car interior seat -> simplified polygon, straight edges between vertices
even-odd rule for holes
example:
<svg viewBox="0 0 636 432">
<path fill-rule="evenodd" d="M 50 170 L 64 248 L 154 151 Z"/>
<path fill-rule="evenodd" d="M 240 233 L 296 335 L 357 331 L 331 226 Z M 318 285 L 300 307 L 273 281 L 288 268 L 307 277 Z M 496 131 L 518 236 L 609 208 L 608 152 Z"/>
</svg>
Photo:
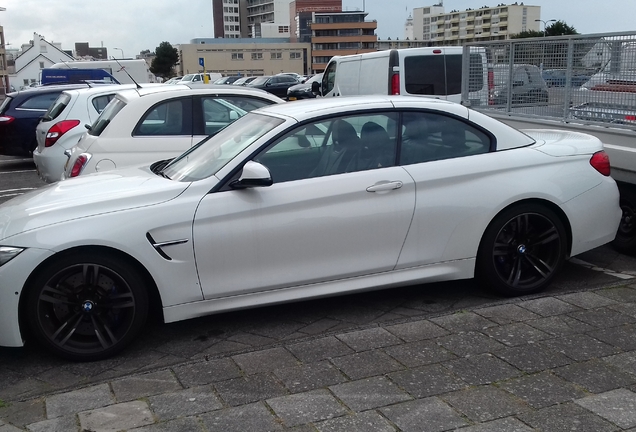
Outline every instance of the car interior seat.
<svg viewBox="0 0 636 432">
<path fill-rule="evenodd" d="M 405 124 L 402 136 L 401 158 L 401 164 L 411 164 L 429 161 L 435 159 L 435 149 L 429 142 L 429 130 L 427 120 L 422 116 L 417 118 L 412 118 Z"/>
<path fill-rule="evenodd" d="M 343 120 L 337 120 L 332 127 L 332 145 L 327 146 L 318 163 L 312 173 L 312 177 L 344 173 L 348 168 L 354 159 L 357 158 L 360 146 L 360 140 L 354 127 L 349 123 Z"/>
<path fill-rule="evenodd" d="M 382 126 L 372 121 L 364 123 L 360 133 L 361 144 L 360 153 L 356 161 L 357 165 L 356 169 L 361 170 L 385 167 L 394 165 L 395 155 L 395 141 L 392 140 L 386 130 Z"/>
</svg>

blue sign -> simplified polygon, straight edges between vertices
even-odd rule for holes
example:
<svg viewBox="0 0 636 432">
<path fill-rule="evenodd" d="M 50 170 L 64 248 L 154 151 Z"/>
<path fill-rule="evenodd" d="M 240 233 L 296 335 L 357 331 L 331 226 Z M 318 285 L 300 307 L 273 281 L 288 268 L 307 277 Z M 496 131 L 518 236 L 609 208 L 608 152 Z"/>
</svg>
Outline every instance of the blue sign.
<svg viewBox="0 0 636 432">
<path fill-rule="evenodd" d="M 199 65 L 202 67 L 204 67 L 204 58 L 199 58 Z"/>
</svg>

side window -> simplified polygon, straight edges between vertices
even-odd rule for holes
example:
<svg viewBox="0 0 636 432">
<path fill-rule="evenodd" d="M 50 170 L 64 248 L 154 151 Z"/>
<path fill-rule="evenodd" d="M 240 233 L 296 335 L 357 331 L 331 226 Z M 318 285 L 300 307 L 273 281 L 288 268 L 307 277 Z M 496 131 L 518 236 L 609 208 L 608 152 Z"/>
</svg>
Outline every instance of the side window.
<svg viewBox="0 0 636 432">
<path fill-rule="evenodd" d="M 95 109 L 98 113 L 101 113 L 110 101 L 114 97 L 111 93 L 111 95 L 104 95 L 95 97 L 92 101 L 92 104 Z"/>
<path fill-rule="evenodd" d="M 396 143 L 395 131 L 397 123 L 397 115 L 393 113 L 342 117 L 313 123 L 299 127 L 276 142 L 258 155 L 255 159 L 269 169 L 275 183 L 387 167 L 395 165 Z"/>
<path fill-rule="evenodd" d="M 404 61 L 405 67 L 405 88 L 408 93 L 413 94 L 433 95 L 442 96 L 461 93 L 461 78 L 462 60 L 461 55 L 419 55 L 417 56 L 407 56 Z"/>
<path fill-rule="evenodd" d="M 221 129 L 246 114 L 247 112 L 239 107 L 223 99 L 212 97 L 202 97 L 201 100 L 204 123 L 204 134 L 207 135 L 215 134 Z"/>
<path fill-rule="evenodd" d="M 253 97 L 231 96 L 224 96 L 224 100 L 248 112 L 262 107 L 276 103 L 267 99 L 261 99 Z"/>
<path fill-rule="evenodd" d="M 403 114 L 402 136 L 400 156 L 400 165 L 406 165 L 484 153 L 488 153 L 491 147 L 491 141 L 489 136 L 473 126 L 458 119 L 433 113 L 413 112 L 408 112 Z"/>
<path fill-rule="evenodd" d="M 138 124 L 133 134 L 135 136 L 174 135 L 192 135 L 191 124 L 192 126 L 190 105 L 191 103 L 191 98 L 182 98 L 184 99 L 171 100 L 160 103 L 147 111 Z"/>
<path fill-rule="evenodd" d="M 333 62 L 333 63 L 329 64 L 326 70 L 323 75 L 321 86 L 322 94 L 324 95 L 334 89 L 335 83 L 335 78 L 337 63 Z"/>
<path fill-rule="evenodd" d="M 57 98 L 61 92 L 61 91 L 57 93 L 50 93 L 39 95 L 34 96 L 22 102 L 16 109 L 21 109 L 40 110 L 47 111 Z"/>
</svg>

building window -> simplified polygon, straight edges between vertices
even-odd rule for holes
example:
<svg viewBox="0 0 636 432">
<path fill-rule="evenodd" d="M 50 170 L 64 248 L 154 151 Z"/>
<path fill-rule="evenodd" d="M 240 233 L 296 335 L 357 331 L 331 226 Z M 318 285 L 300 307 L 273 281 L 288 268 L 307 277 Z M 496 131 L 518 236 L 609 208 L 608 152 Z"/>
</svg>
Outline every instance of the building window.
<svg viewBox="0 0 636 432">
<path fill-rule="evenodd" d="M 47 52 L 47 48 L 46 44 L 42 44 L 40 47 L 40 52 L 46 53 Z"/>
<path fill-rule="evenodd" d="M 243 60 L 243 53 L 232 53 L 232 60 Z"/>
<path fill-rule="evenodd" d="M 46 66 L 44 66 L 44 62 L 39 62 L 39 66 L 41 70 L 42 69 Z"/>
<path fill-rule="evenodd" d="M 301 53 L 299 52 L 290 52 L 290 59 L 300 59 L 301 57 Z"/>
<path fill-rule="evenodd" d="M 254 60 L 262 60 L 263 58 L 263 54 L 261 53 L 252 53 L 251 55 L 251 59 Z"/>
<path fill-rule="evenodd" d="M 289 33 L 289 26 L 278 26 L 278 33 Z"/>
<path fill-rule="evenodd" d="M 272 52 L 271 55 L 271 59 L 274 60 L 278 60 L 282 59 L 282 53 L 280 52 Z"/>
</svg>

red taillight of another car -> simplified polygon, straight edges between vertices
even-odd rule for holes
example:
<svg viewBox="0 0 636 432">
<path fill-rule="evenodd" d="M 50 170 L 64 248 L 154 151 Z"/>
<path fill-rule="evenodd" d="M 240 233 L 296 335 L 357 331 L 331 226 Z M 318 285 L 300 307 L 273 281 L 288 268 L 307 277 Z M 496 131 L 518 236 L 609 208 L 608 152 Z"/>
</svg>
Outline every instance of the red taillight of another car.
<svg viewBox="0 0 636 432">
<path fill-rule="evenodd" d="M 605 176 L 610 176 L 610 162 L 609 157 L 605 151 L 599 151 L 594 153 L 590 160 L 590 165 L 594 168 L 600 173 Z"/>
<path fill-rule="evenodd" d="M 5 115 L 1 115 L 3 116 L 0 116 L 0 125 L 2 124 L 6 124 L 10 123 L 14 121 L 14 117 Z"/>
<path fill-rule="evenodd" d="M 54 145 L 60 137 L 73 128 L 80 124 L 80 120 L 65 120 L 55 124 L 55 125 L 50 128 L 46 135 L 45 142 L 45 147 L 50 147 Z"/>
<path fill-rule="evenodd" d="M 90 158 L 89 155 L 85 154 L 80 154 L 75 161 L 71 169 L 70 173 L 70 177 L 75 177 L 79 176 Z"/>
<path fill-rule="evenodd" d="M 391 94 L 394 95 L 400 95 L 400 84 L 399 73 L 394 73 L 391 77 Z"/>
</svg>

